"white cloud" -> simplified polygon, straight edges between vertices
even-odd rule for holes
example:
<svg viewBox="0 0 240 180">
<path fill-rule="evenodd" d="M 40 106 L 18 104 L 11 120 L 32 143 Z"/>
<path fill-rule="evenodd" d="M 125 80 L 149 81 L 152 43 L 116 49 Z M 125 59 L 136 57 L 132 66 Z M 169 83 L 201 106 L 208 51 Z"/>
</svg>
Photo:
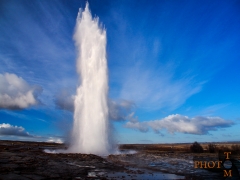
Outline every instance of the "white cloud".
<svg viewBox="0 0 240 180">
<path fill-rule="evenodd" d="M 228 127 L 234 124 L 232 123 L 234 122 L 225 120 L 219 117 L 203 117 L 199 116 L 192 118 L 187 117 L 189 116 L 178 115 L 180 114 L 176 114 L 174 115 L 170 115 L 160 120 L 147 121 L 143 122 L 127 122 L 125 126 L 125 127 L 139 130 L 143 132 L 147 132 L 148 128 L 152 128 L 155 132 L 159 132 L 160 130 L 165 129 L 169 132 L 172 133 L 178 132 L 182 133 L 197 134 L 201 135 L 202 134 L 208 134 L 209 131 L 218 130 L 216 129 Z"/>
<path fill-rule="evenodd" d="M 131 114 L 131 110 L 134 108 L 135 104 L 133 102 L 125 100 L 121 99 L 123 100 L 116 101 L 109 99 L 108 101 L 109 115 L 109 119 L 116 121 L 120 121 L 125 120 L 131 118 L 129 117 Z"/>
<path fill-rule="evenodd" d="M 18 140 L 29 141 L 44 142 L 48 142 L 63 143 L 64 141 L 64 137 L 56 136 L 44 137 L 46 136 L 38 136 L 30 134 L 21 126 L 15 126 L 7 123 L 4 123 L 0 124 L 0 135 L 1 139 L 10 140 Z"/>
<path fill-rule="evenodd" d="M 70 95 L 72 94 L 67 90 L 63 90 L 57 94 L 54 100 L 55 102 L 56 107 L 60 109 L 67 110 L 71 112 L 75 111 L 74 110 L 74 100 L 75 96 L 74 95 Z"/>
<path fill-rule="evenodd" d="M 41 92 L 41 88 L 31 86 L 23 79 L 14 74 L 6 73 L 4 74 L 0 74 L 0 108 L 11 109 L 21 109 L 26 108 L 30 106 L 38 104 L 39 102 L 37 98 L 38 93 Z"/>
<path fill-rule="evenodd" d="M 142 132 L 147 132 L 149 129 L 147 125 L 146 127 L 147 123 L 145 122 L 127 122 L 125 126 L 125 127 L 134 129 L 138 130 Z"/>
<path fill-rule="evenodd" d="M 32 135 L 31 135 L 27 132 L 26 132 L 24 128 L 20 126 L 14 126 L 9 124 L 3 123 L 4 124 L 0 124 L 0 135 L 8 135 L 19 136 L 23 136 L 32 137 Z"/>
<path fill-rule="evenodd" d="M 60 143 L 64 143 L 63 139 L 62 138 L 54 137 L 50 137 L 48 138 L 47 138 L 46 142 L 51 142 Z"/>
</svg>

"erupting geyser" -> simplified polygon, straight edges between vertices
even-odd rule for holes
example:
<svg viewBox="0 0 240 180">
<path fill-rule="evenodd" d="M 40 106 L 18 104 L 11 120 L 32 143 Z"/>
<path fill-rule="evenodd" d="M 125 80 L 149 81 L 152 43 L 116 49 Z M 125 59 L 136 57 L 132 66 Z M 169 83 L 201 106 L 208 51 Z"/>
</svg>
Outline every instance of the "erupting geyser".
<svg viewBox="0 0 240 180">
<path fill-rule="evenodd" d="M 81 84 L 77 89 L 77 92 L 74 103 L 75 108 L 74 113 L 74 120 L 72 136 L 72 140 L 69 148 L 69 152 L 80 153 L 108 154 L 110 149 L 109 134 L 108 111 L 107 99 L 108 89 L 107 61 L 106 58 L 106 31 L 99 26 L 98 18 L 93 19 L 90 12 L 88 2 L 83 12 L 80 8 L 77 18 L 74 37 L 76 47 L 78 52 L 77 63 L 77 71 L 80 76 Z"/>
</svg>

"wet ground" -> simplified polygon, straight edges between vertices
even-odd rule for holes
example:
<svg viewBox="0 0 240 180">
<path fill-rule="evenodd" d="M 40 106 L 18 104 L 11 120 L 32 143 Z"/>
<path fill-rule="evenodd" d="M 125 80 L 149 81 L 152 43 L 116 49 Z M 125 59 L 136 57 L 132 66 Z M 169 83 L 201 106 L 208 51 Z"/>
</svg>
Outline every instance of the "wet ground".
<svg viewBox="0 0 240 180">
<path fill-rule="evenodd" d="M 203 161 L 205 160 L 209 161 L 210 160 L 217 161 L 219 157 L 215 154 L 208 154 L 207 157 L 205 156 L 196 157 L 196 155 L 191 153 L 185 153 L 177 152 L 173 153 L 169 152 L 138 152 L 140 153 L 130 154 L 114 155 L 110 155 L 109 158 L 113 162 L 115 162 L 125 166 L 128 166 L 150 170 L 154 173 L 160 172 L 165 173 L 176 174 L 180 176 L 184 179 L 221 179 L 222 176 L 221 172 L 212 172 L 208 170 L 199 168 L 194 168 L 194 163 L 193 159 L 198 159 Z M 176 179 L 173 177 L 169 177 L 166 179 Z"/>
<path fill-rule="evenodd" d="M 62 144 L 48 143 L 26 142 L 0 141 L 0 179 L 6 179 L 27 180 L 32 179 L 36 180 L 45 179 L 127 179 L 197 179 L 222 179 L 222 173 L 209 171 L 204 169 L 195 169 L 192 161 L 197 158 L 204 158 L 206 159 L 217 160 L 217 154 L 207 154 L 197 156 L 195 154 L 178 152 L 138 151 L 135 153 L 131 153 L 134 151 L 125 151 L 124 153 L 116 155 L 110 155 L 106 157 L 101 157 L 90 154 L 72 154 L 50 153 L 43 152 L 47 149 L 50 150 L 63 149 L 67 148 Z"/>
</svg>

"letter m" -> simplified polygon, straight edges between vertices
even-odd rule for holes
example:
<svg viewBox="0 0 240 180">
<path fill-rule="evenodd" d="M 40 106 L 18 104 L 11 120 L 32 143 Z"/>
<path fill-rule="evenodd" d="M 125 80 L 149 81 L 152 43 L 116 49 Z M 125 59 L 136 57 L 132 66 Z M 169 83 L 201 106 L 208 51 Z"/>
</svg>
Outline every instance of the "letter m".
<svg viewBox="0 0 240 180">
<path fill-rule="evenodd" d="M 224 177 L 232 177 L 232 170 L 229 170 L 227 173 L 227 170 L 223 170 L 224 172 Z"/>
</svg>

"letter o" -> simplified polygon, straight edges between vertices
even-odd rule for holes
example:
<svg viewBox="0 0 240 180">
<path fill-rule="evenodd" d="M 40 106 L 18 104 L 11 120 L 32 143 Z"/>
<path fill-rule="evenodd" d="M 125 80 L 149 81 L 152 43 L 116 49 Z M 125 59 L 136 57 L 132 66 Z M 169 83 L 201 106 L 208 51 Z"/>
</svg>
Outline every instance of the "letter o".
<svg viewBox="0 0 240 180">
<path fill-rule="evenodd" d="M 215 166 L 215 162 L 214 161 L 210 161 L 208 163 L 208 168 L 212 168 L 216 167 Z M 211 167 L 210 164 L 212 162 L 212 165 L 214 166 Z"/>
</svg>

